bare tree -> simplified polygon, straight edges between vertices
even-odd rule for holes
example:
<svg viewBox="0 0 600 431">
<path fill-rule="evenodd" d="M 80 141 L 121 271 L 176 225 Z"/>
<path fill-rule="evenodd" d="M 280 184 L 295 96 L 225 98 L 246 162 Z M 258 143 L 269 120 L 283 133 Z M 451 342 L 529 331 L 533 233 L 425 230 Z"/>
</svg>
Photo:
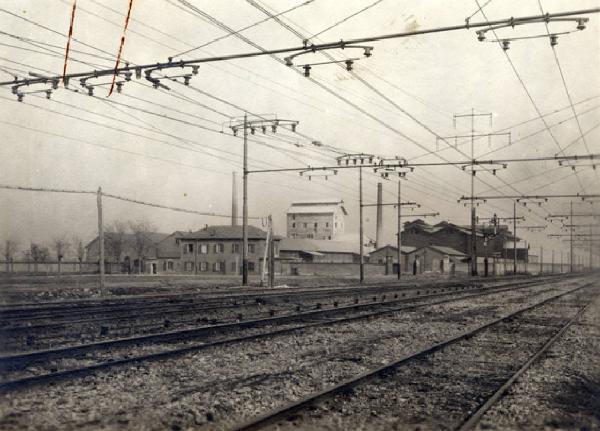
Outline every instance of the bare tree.
<svg viewBox="0 0 600 431">
<path fill-rule="evenodd" d="M 45 245 L 34 243 L 30 243 L 30 254 L 31 258 L 34 262 L 34 271 L 38 272 L 37 271 L 39 262 L 44 262 L 48 261 L 50 254 L 48 247 L 44 246 Z"/>
<path fill-rule="evenodd" d="M 138 274 L 141 274 L 144 260 L 147 255 L 151 250 L 154 244 L 149 235 L 157 230 L 152 223 L 144 219 L 140 219 L 129 223 L 129 226 L 134 236 L 134 245 L 138 260 Z"/>
<path fill-rule="evenodd" d="M 127 233 L 127 223 L 116 220 L 110 224 L 106 226 L 105 241 L 105 246 L 108 253 L 112 258 L 114 262 L 120 262 L 121 257 L 125 244 L 125 237 Z"/>
<path fill-rule="evenodd" d="M 8 238 L 4 242 L 4 255 L 6 263 L 6 271 L 11 272 L 12 261 L 17 250 L 18 244 L 16 240 Z"/>
<path fill-rule="evenodd" d="M 85 255 L 85 248 L 83 240 L 78 236 L 76 234 L 74 237 L 73 235 L 72 243 L 75 249 L 75 251 L 77 255 L 79 271 L 80 275 L 81 273 L 82 267 L 82 263 L 84 259 Z"/>
<path fill-rule="evenodd" d="M 58 264 L 58 272 L 61 273 L 61 263 L 64 257 L 68 251 L 71 245 L 70 241 L 64 235 L 60 235 L 54 237 L 52 241 L 52 247 L 55 252 Z"/>
</svg>

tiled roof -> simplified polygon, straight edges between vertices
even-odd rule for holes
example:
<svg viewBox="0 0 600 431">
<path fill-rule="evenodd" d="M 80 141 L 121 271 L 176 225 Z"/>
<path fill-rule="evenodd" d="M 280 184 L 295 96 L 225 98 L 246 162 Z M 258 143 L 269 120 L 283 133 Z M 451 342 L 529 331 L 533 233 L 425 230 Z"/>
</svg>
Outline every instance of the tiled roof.
<svg viewBox="0 0 600 431">
<path fill-rule="evenodd" d="M 359 254 L 359 244 L 347 242 L 327 240 L 305 239 L 301 239 L 283 238 L 280 243 L 279 247 L 280 251 L 300 251 L 309 252 L 332 253 L 346 253 Z"/>
<path fill-rule="evenodd" d="M 406 254 L 416 250 L 416 247 L 410 246 L 401 246 L 401 251 Z M 388 247 L 392 249 L 395 252 L 397 252 L 397 247 L 392 245 L 387 245 L 383 246 L 371 252 L 370 254 L 372 254 Z"/>
<path fill-rule="evenodd" d="M 216 226 L 209 226 L 194 232 L 178 232 L 177 239 L 242 239 L 242 226 L 220 225 Z M 248 226 L 248 239 L 266 239 L 267 233 L 259 228 L 252 226 Z M 279 239 L 277 236 L 275 239 Z"/>
</svg>

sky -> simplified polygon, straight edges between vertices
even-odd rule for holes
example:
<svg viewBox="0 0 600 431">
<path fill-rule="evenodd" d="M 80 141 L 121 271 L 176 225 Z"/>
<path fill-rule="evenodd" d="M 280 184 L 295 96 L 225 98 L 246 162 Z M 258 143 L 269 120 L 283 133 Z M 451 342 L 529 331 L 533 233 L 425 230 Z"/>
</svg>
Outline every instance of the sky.
<svg viewBox="0 0 600 431">
<path fill-rule="evenodd" d="M 48 101 L 42 93 L 29 94 L 19 103 L 8 85 L 0 88 L 0 106 L 2 131 L 0 184 L 91 191 L 101 188 L 107 193 L 168 206 L 227 215 L 231 210 L 232 171 L 241 175 L 242 138 L 233 136 L 228 126 L 246 113 L 299 121 L 296 134 L 284 129 L 275 134 L 258 133 L 249 141 L 249 168 L 254 169 L 332 165 L 340 154 L 357 152 L 418 162 L 462 161 L 470 158 L 471 139 L 449 137 L 471 134 L 471 118 L 454 115 L 491 113 L 474 119 L 476 134 L 496 133 L 474 141 L 475 158 L 498 159 L 553 156 L 563 149 L 565 155 L 600 153 L 600 19 L 591 13 L 585 31 L 575 31 L 575 22 L 551 22 L 548 29 L 561 35 L 553 51 L 547 37 L 514 40 L 506 52 L 490 39 L 479 43 L 474 29 L 398 38 L 370 43 L 374 55 L 366 59 L 358 49 L 327 51 L 337 60 L 356 58 L 353 75 L 340 64 L 313 65 L 309 81 L 298 67 L 288 67 L 270 56 L 202 64 L 188 86 L 170 82 L 170 90 L 153 89 L 145 79 L 134 80 L 108 98 L 108 85 L 97 86 L 91 98 L 76 80 L 54 92 Z M 303 0 L 134 0 L 121 61 L 145 65 L 172 58 L 191 59 L 257 51 L 247 40 L 267 49 L 301 46 L 303 37 L 319 43 L 454 25 L 485 21 L 475 0 L 435 1 Z M 73 0 L 4 0 L 0 6 L 0 81 L 10 81 L 31 72 L 53 76 L 62 74 Z M 25 249 L 31 241 L 48 242 L 55 236 L 76 235 L 90 241 L 97 233 L 96 197 L 90 194 L 66 194 L 0 190 L 0 239 L 15 238 Z M 346 169 L 333 178 L 308 180 L 294 172 L 251 174 L 249 181 L 249 212 L 251 216 L 273 215 L 276 233 L 285 234 L 285 212 L 293 200 L 343 198 L 348 210 L 347 237 L 356 237 L 358 224 L 358 171 Z M 78 0 L 67 68 L 69 73 L 114 67 L 128 7 L 128 0 Z M 600 193 L 599 171 L 585 165 L 573 170 L 551 162 L 511 163 L 495 175 L 480 171 L 476 176 L 475 195 Z M 426 221 L 433 223 L 445 220 L 468 225 L 469 209 L 456 200 L 470 193 L 470 176 L 458 166 L 419 167 L 403 181 L 403 200 L 421 204 L 416 212 L 440 212 Z M 104 198 L 104 221 L 147 219 L 161 231 L 194 230 L 209 224 L 229 224 L 229 218 L 187 214 Z M 488 20 L 545 13 L 600 7 L 600 1 L 535 0 L 479 0 Z M 542 205 L 518 206 L 517 212 L 527 218 L 522 225 L 547 225 L 546 215 L 567 212 L 570 200 L 556 199 Z M 561 233 L 557 222 L 542 232 L 520 231 L 533 249 L 567 249 L 563 241 L 545 235 Z M 386 181 L 365 169 L 364 199 L 368 204 L 376 200 L 376 183 L 383 181 L 384 201 L 396 201 L 397 180 Z M 476 211 L 482 217 L 513 215 L 511 199 L 483 201 Z M 497 30 L 500 39 L 547 35 L 543 23 Z M 267 18 L 255 5 L 282 15 L 240 32 L 247 41 L 228 35 L 215 21 L 238 30 Z M 395 209 L 384 208 L 384 241 L 393 243 L 396 226 Z M 365 208 L 366 238 L 375 237 L 375 208 Z M 320 53 L 301 56 L 297 65 L 330 61 Z M 600 213 L 600 204 L 575 204 L 576 211 Z M 45 85 L 22 88 L 23 92 L 47 89 Z M 591 223 L 593 219 L 580 218 L 577 223 Z"/>
</svg>

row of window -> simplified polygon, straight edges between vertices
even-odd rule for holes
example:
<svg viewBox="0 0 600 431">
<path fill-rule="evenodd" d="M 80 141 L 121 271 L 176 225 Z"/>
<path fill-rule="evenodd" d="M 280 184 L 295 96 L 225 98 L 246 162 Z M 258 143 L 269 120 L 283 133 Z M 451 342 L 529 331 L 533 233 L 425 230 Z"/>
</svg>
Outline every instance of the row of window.
<svg viewBox="0 0 600 431">
<path fill-rule="evenodd" d="M 302 227 L 305 228 L 309 227 L 308 226 L 308 223 L 302 223 Z M 329 222 L 325 222 L 325 226 L 326 228 L 330 227 L 330 223 Z M 296 222 L 293 222 L 292 224 L 292 228 L 296 228 Z M 314 224 L 314 228 L 318 228 L 318 222 L 315 222 Z M 336 229 L 338 226 L 337 221 L 335 224 Z"/>
<path fill-rule="evenodd" d="M 198 254 L 209 254 L 209 249 L 211 253 L 220 254 L 225 252 L 225 243 L 216 243 L 214 244 L 200 244 L 198 248 Z M 194 254 L 194 243 L 185 243 L 183 247 L 183 254 Z M 241 244 L 237 243 L 231 243 L 231 253 L 240 253 L 241 248 Z M 248 244 L 247 253 L 256 253 L 256 244 Z"/>
<path fill-rule="evenodd" d="M 222 273 L 226 272 L 226 262 L 222 261 L 223 262 L 213 262 L 212 264 L 208 262 L 197 262 L 197 270 L 200 272 L 213 272 Z M 194 262 L 185 262 L 184 266 L 184 270 L 188 272 L 194 271 Z M 235 261 L 230 263 L 230 271 L 234 273 L 238 273 L 238 266 Z M 255 262 L 248 262 L 248 272 L 255 272 Z"/>
</svg>

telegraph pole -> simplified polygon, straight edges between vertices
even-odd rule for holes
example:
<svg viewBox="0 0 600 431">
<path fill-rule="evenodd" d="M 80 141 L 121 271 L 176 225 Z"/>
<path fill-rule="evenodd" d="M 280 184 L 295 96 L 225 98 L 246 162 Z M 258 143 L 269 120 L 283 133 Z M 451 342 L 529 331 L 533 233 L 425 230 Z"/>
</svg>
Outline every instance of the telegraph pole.
<svg viewBox="0 0 600 431">
<path fill-rule="evenodd" d="M 242 251 L 242 285 L 245 286 L 248 284 L 248 261 L 247 257 L 248 247 L 248 146 L 247 137 L 248 133 L 247 126 L 247 115 L 245 112 L 243 122 L 243 211 L 243 223 L 242 234 L 243 238 Z"/>
<path fill-rule="evenodd" d="M 513 269 L 513 275 L 516 276 L 517 272 L 517 241 L 516 228 L 517 224 L 516 209 L 516 201 L 513 201 L 513 234 L 514 238 L 513 243 L 514 254 Z"/>
<path fill-rule="evenodd" d="M 571 228 L 570 231 L 570 271 L 572 274 L 574 270 L 573 263 L 573 228 Z M 571 200 L 570 205 L 570 219 L 572 222 L 573 218 L 573 203 Z"/>
<path fill-rule="evenodd" d="M 99 186 L 97 193 L 98 224 L 99 246 L 99 263 L 100 285 L 100 292 L 103 297 L 105 294 L 105 263 L 104 236 L 103 221 L 102 198 L 102 190 Z"/>
<path fill-rule="evenodd" d="M 402 212 L 401 197 L 402 189 L 401 185 L 402 181 L 402 178 L 398 178 L 398 193 L 397 200 L 398 198 L 397 215 L 398 232 L 397 237 L 397 250 L 398 270 L 397 279 L 401 280 L 402 263 L 402 259 L 401 244 L 402 244 L 401 237 L 402 226 L 401 217 Z"/>
<path fill-rule="evenodd" d="M 362 284 L 364 281 L 364 264 L 363 233 L 364 235 L 363 226 L 363 192 L 362 169 L 362 165 L 359 169 L 359 225 L 360 249 L 360 283 Z"/>
</svg>

